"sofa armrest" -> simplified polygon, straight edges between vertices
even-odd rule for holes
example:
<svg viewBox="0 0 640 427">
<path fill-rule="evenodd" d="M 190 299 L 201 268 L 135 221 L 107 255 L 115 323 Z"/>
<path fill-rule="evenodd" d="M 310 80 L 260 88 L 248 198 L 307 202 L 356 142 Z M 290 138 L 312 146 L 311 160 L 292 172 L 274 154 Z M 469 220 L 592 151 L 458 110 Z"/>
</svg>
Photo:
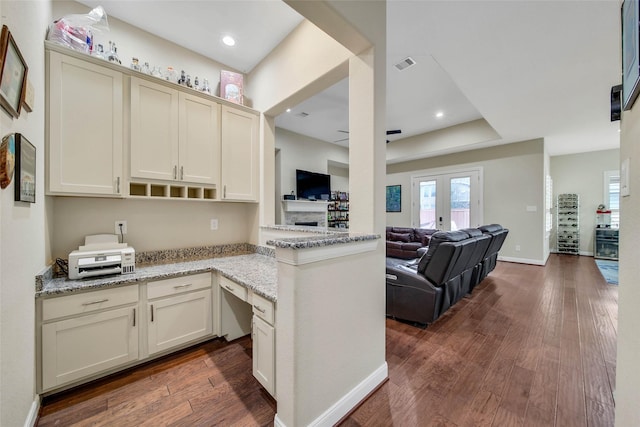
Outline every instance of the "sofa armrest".
<svg viewBox="0 0 640 427">
<path fill-rule="evenodd" d="M 422 275 L 417 272 L 415 263 L 407 265 L 403 264 L 399 264 L 394 266 L 387 266 L 386 273 L 386 283 L 390 285 L 406 287 L 410 287 L 432 294 L 437 294 L 437 288 L 432 284 Z"/>
</svg>

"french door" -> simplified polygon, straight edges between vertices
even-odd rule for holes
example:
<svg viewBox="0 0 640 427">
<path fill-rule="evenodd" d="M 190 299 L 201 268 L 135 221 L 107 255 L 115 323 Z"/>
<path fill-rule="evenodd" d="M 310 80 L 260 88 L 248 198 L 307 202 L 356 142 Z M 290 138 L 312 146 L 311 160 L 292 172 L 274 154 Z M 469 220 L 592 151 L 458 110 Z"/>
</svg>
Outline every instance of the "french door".
<svg viewBox="0 0 640 427">
<path fill-rule="evenodd" d="M 412 227 L 417 228 L 430 228 L 442 230 L 455 230 L 482 225 L 482 177 L 480 168 L 470 170 L 412 177 Z"/>
</svg>

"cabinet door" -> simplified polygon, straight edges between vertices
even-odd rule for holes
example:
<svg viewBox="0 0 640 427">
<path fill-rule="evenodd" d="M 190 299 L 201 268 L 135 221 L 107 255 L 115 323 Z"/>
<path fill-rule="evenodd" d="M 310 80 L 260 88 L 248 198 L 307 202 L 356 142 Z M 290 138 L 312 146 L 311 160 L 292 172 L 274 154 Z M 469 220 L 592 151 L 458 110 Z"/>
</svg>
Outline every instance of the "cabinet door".
<svg viewBox="0 0 640 427">
<path fill-rule="evenodd" d="M 131 77 L 131 121 L 130 125 L 131 137 L 130 145 L 131 161 L 131 176 L 135 178 L 144 178 L 168 180 L 174 180 L 178 178 L 178 160 L 179 156 L 178 147 L 178 110 L 179 96 L 176 90 L 144 80 Z"/>
<path fill-rule="evenodd" d="M 222 143 L 222 157 L 221 161 L 222 177 L 222 200 L 257 201 L 258 197 L 258 178 L 260 170 L 259 166 L 258 119 L 256 115 L 226 106 L 222 106 Z"/>
<path fill-rule="evenodd" d="M 46 324 L 42 325 L 42 371 L 43 391 L 58 386 L 125 364 L 138 358 L 138 331 L 135 307 L 125 307 Z"/>
<path fill-rule="evenodd" d="M 120 195 L 123 187 L 123 78 L 122 73 L 54 52 L 49 52 L 48 96 L 48 167 L 47 180 L 48 194 L 113 195 Z"/>
<path fill-rule="evenodd" d="M 180 108 L 179 125 L 180 140 L 179 149 L 179 180 L 193 183 L 214 184 L 219 183 L 220 169 L 220 105 L 216 103 L 190 94 L 180 93 L 179 110 Z"/>
<path fill-rule="evenodd" d="M 211 334 L 213 325 L 212 320 L 211 289 L 179 295 L 154 301 L 148 303 L 148 343 L 150 355 Z"/>
<path fill-rule="evenodd" d="M 271 395 L 275 397 L 275 332 L 274 327 L 270 325 L 258 317 L 254 315 L 252 327 L 253 351 L 253 375 Z"/>
</svg>

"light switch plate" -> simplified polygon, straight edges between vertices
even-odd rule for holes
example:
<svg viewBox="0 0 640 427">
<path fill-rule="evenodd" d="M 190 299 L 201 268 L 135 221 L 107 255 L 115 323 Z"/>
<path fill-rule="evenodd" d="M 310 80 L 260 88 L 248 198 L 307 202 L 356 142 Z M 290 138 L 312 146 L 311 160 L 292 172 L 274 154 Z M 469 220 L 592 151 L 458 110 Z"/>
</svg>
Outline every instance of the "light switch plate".
<svg viewBox="0 0 640 427">
<path fill-rule="evenodd" d="M 629 180 L 629 157 L 621 162 L 620 175 L 620 196 L 625 197 L 630 195 Z"/>
<path fill-rule="evenodd" d="M 218 219 L 211 219 L 210 222 L 210 229 L 213 230 L 217 230 L 218 228 Z"/>
</svg>

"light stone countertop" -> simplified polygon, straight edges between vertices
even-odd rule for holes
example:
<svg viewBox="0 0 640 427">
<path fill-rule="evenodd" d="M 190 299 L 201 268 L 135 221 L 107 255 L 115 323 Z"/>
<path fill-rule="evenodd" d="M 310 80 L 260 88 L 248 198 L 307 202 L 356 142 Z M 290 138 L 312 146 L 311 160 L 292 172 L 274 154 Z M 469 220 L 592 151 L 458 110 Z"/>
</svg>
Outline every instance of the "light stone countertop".
<svg viewBox="0 0 640 427">
<path fill-rule="evenodd" d="M 264 225 L 259 228 L 266 230 L 286 231 L 295 232 L 300 232 L 317 234 L 328 235 L 347 235 L 350 233 L 344 229 L 329 228 L 325 227 L 309 226 L 283 225 Z"/>
<path fill-rule="evenodd" d="M 281 238 L 267 241 L 267 244 L 279 248 L 284 248 L 297 250 L 300 249 L 305 249 L 349 243 L 361 241 L 380 239 L 380 235 L 374 234 L 350 233 L 329 233 L 331 234 L 318 236 Z"/>
<path fill-rule="evenodd" d="M 152 266 L 137 267 L 133 274 L 127 274 L 80 280 L 71 280 L 67 278 L 57 278 L 45 280 L 41 291 L 36 292 L 35 297 L 40 298 L 63 295 L 72 293 L 134 284 L 206 272 L 217 272 L 262 296 L 274 302 L 277 300 L 277 262 L 274 257 L 258 254 L 248 254 L 199 260 L 156 265 Z"/>
</svg>

